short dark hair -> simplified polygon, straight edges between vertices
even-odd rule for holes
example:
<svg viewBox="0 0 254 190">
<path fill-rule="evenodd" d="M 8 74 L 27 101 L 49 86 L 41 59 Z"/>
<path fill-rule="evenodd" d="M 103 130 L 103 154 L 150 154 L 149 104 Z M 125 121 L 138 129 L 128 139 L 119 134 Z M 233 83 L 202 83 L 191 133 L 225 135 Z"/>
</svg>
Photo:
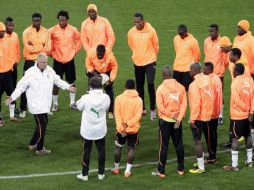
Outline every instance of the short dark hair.
<svg viewBox="0 0 254 190">
<path fill-rule="evenodd" d="M 231 51 L 233 55 L 234 56 L 238 56 L 240 58 L 242 54 L 241 50 L 238 48 L 232 48 Z"/>
<path fill-rule="evenodd" d="M 187 31 L 187 26 L 184 24 L 180 24 L 178 27 L 178 32 L 180 29 L 185 31 L 186 33 Z"/>
<path fill-rule="evenodd" d="M 59 19 L 60 16 L 66 17 L 67 20 L 69 20 L 69 15 L 67 11 L 66 11 L 60 10 L 62 11 L 59 11 L 57 15 L 57 19 Z"/>
<path fill-rule="evenodd" d="M 125 88 L 128 89 L 135 89 L 135 81 L 133 79 L 129 79 L 126 81 Z"/>
<path fill-rule="evenodd" d="M 212 73 L 214 69 L 214 66 L 212 62 L 205 62 L 204 65 L 205 66 L 209 68 Z"/>
<path fill-rule="evenodd" d="M 32 18 L 33 19 L 35 17 L 43 18 L 42 17 L 40 13 L 33 13 Z"/>
<path fill-rule="evenodd" d="M 11 17 L 7 17 L 5 20 L 5 24 L 7 24 L 7 22 L 13 22 L 15 20 Z"/>
<path fill-rule="evenodd" d="M 244 74 L 245 69 L 243 64 L 241 63 L 237 63 L 236 65 L 235 63 L 234 69 L 237 73 L 241 75 Z"/>
<path fill-rule="evenodd" d="M 134 14 L 134 17 L 139 18 L 141 18 L 141 20 L 144 20 L 144 17 L 142 13 L 137 12 L 137 13 Z"/>
<path fill-rule="evenodd" d="M 213 28 L 215 28 L 217 32 L 219 30 L 219 26 L 216 24 L 212 24 L 208 27 Z"/>
<path fill-rule="evenodd" d="M 101 89 L 102 87 L 102 78 L 99 76 L 94 76 L 90 78 L 89 83 L 91 88 L 94 89 Z"/>
<path fill-rule="evenodd" d="M 97 46 L 96 51 L 101 53 L 105 53 L 106 49 L 104 45 L 101 44 Z"/>
</svg>

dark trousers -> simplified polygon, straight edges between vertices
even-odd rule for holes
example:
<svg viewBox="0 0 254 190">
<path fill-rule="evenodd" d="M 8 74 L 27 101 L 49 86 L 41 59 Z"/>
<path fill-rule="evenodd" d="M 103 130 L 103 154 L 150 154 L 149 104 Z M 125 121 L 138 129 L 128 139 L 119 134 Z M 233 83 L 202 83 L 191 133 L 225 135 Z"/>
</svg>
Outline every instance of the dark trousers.
<svg viewBox="0 0 254 190">
<path fill-rule="evenodd" d="M 102 175 L 103 173 L 104 175 L 105 165 L 105 137 L 103 138 L 98 140 L 94 140 L 94 142 L 95 142 L 98 154 L 98 174 Z M 92 147 L 93 140 L 91 140 L 83 139 L 83 161 L 82 166 L 83 164 L 82 175 L 84 176 L 88 175 L 90 159 L 90 155 Z"/>
<path fill-rule="evenodd" d="M 110 85 L 106 85 L 103 87 L 105 91 L 105 92 L 110 98 L 110 104 L 109 109 L 108 111 L 113 113 L 114 111 L 114 94 L 113 85 L 113 81 Z M 88 86 L 89 84 L 90 78 L 94 76 L 94 75 L 95 74 L 91 73 L 88 72 L 87 74 L 88 78 L 89 82 L 88 80 Z M 110 71 L 105 73 L 106 74 L 109 76 L 110 76 Z M 94 71 L 95 73 L 99 75 L 100 73 L 98 71 Z"/>
<path fill-rule="evenodd" d="M 206 139 L 207 147 L 209 155 L 209 159 L 216 159 L 217 143 L 217 130 L 218 122 L 218 118 L 214 119 L 211 119 L 203 129 L 205 138 Z"/>
<path fill-rule="evenodd" d="M 17 83 L 17 76 L 18 78 L 17 66 L 15 66 L 14 65 L 12 74 L 13 78 L 13 87 L 15 90 Z"/>
<path fill-rule="evenodd" d="M 178 165 L 177 170 L 182 171 L 184 170 L 184 150 L 182 136 L 182 125 L 179 126 L 179 128 L 175 129 L 174 126 L 175 123 L 167 122 L 165 120 L 161 119 L 159 119 L 159 127 L 160 145 L 159 158 L 158 171 L 163 174 L 165 174 L 165 167 L 167 159 L 168 148 L 170 136 L 172 138 L 173 144 L 177 155 L 177 159 Z"/>
<path fill-rule="evenodd" d="M 189 71 L 187 72 L 183 72 L 175 71 L 174 69 L 173 74 L 173 78 L 185 87 L 185 90 L 188 91 L 189 87 L 189 86 L 193 80 L 194 79 L 190 76 L 190 72 Z"/>
<path fill-rule="evenodd" d="M 12 71 L 7 71 L 9 72 L 1 73 L 0 74 L 0 113 L 1 111 L 1 102 L 3 93 L 6 92 L 7 96 L 10 96 L 14 90 L 13 86 L 13 82 Z M 16 102 L 12 102 L 13 105 Z"/>
<path fill-rule="evenodd" d="M 144 92 L 145 76 L 147 80 L 148 90 L 150 101 L 150 110 L 155 110 L 155 101 L 156 99 L 154 82 L 156 70 L 156 62 L 143 66 L 138 66 L 134 65 L 135 73 L 135 78 L 136 82 L 137 90 L 143 102 L 143 109 L 145 109 Z"/>
<path fill-rule="evenodd" d="M 20 105 L 20 109 L 23 111 L 25 111 L 27 107 L 27 101 L 26 94 L 24 93 L 22 93 L 21 98 Z M 25 60 L 23 70 L 23 75 L 24 75 L 26 70 L 27 70 L 33 66 L 34 66 L 35 62 L 32 60 Z"/>
<path fill-rule="evenodd" d="M 43 113 L 45 114 L 35 114 L 34 116 L 36 124 L 36 128 L 35 128 L 33 136 L 30 142 L 30 145 L 37 145 L 37 150 L 39 150 L 43 149 L 44 141 L 44 137 L 45 135 L 48 122 L 48 117 L 47 113 Z"/>
</svg>

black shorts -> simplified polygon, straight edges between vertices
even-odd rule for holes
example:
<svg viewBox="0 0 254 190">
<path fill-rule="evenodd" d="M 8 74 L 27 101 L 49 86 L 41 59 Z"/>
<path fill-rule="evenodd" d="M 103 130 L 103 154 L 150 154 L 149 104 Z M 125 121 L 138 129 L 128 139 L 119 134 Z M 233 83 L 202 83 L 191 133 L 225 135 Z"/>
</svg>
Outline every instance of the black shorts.
<svg viewBox="0 0 254 190">
<path fill-rule="evenodd" d="M 185 90 L 188 91 L 190 83 L 194 80 L 193 79 L 190 75 L 190 72 L 183 72 L 175 71 L 174 69 L 173 74 L 173 78 L 185 87 Z"/>
<path fill-rule="evenodd" d="M 126 142 L 127 139 L 127 145 L 130 146 L 134 147 L 135 146 L 139 143 L 138 133 L 132 134 L 127 134 L 127 136 L 123 136 L 119 133 L 116 133 L 115 140 L 115 142 L 116 146 L 121 147 L 123 147 Z"/>
<path fill-rule="evenodd" d="M 74 59 L 73 59 L 70 61 L 64 64 L 54 59 L 53 68 L 55 70 L 56 74 L 60 76 L 61 79 L 63 79 L 63 75 L 65 74 L 65 78 L 68 83 L 71 84 L 75 82 L 76 78 L 75 66 Z"/>
<path fill-rule="evenodd" d="M 205 126 L 206 127 L 208 124 L 208 122 L 202 121 L 195 121 L 195 127 L 190 130 L 192 130 L 192 134 L 195 141 L 201 140 L 201 137 Z"/>
<path fill-rule="evenodd" d="M 238 139 L 242 137 L 242 136 L 244 137 L 248 137 L 250 134 L 250 124 L 248 119 L 244 119 L 242 120 L 230 120 L 230 134 L 231 138 L 234 138 Z"/>
</svg>

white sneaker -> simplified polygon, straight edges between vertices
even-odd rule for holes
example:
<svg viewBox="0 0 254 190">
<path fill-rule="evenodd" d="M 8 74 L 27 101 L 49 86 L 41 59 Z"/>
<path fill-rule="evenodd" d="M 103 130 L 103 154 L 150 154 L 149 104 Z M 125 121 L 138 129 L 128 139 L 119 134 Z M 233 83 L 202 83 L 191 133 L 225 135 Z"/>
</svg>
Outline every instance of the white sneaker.
<svg viewBox="0 0 254 190">
<path fill-rule="evenodd" d="M 81 174 L 83 173 L 79 174 L 76 176 L 76 177 L 81 180 L 86 181 L 88 181 L 88 175 L 84 176 Z"/>
<path fill-rule="evenodd" d="M 24 118 L 26 117 L 26 111 L 21 110 L 19 114 L 19 117 Z"/>
<path fill-rule="evenodd" d="M 103 180 L 105 178 L 105 174 L 99 175 L 101 174 L 98 174 L 98 178 L 99 180 Z"/>
<path fill-rule="evenodd" d="M 156 119 L 156 111 L 155 110 L 151 110 L 150 113 L 150 120 L 153 121 Z"/>
</svg>

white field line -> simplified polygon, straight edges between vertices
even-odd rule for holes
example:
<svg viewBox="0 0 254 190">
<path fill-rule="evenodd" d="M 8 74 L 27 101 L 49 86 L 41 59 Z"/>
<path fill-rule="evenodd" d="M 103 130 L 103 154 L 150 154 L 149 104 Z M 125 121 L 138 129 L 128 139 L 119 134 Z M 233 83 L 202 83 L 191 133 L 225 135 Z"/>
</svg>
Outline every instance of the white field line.
<svg viewBox="0 0 254 190">
<path fill-rule="evenodd" d="M 19 175 L 13 176 L 0 176 L 0 180 L 9 179 L 14 179 L 31 178 L 40 177 L 53 176 L 70 175 L 78 174 L 82 172 L 79 170 L 80 171 L 75 171 L 57 172 L 48 173 L 36 174 Z M 148 162 L 136 164 L 133 164 L 133 167 L 140 167 L 148 165 L 154 165 L 158 164 L 158 161 L 153 161 L 155 162 Z M 217 151 L 217 154 L 220 154 L 231 151 L 230 149 L 224 149 L 226 150 Z M 195 156 L 187 156 L 189 157 L 185 157 L 185 160 L 195 159 L 197 157 Z M 88 171 L 90 172 L 88 173 L 94 173 L 99 171 L 96 169 L 92 169 Z M 176 158 L 174 159 L 167 160 L 167 163 L 175 162 L 176 160 Z M 109 168 L 105 168 L 105 171 L 109 171 L 113 168 L 111 167 L 107 167 Z M 124 169 L 125 167 L 126 166 L 122 166 L 121 169 Z"/>
</svg>

